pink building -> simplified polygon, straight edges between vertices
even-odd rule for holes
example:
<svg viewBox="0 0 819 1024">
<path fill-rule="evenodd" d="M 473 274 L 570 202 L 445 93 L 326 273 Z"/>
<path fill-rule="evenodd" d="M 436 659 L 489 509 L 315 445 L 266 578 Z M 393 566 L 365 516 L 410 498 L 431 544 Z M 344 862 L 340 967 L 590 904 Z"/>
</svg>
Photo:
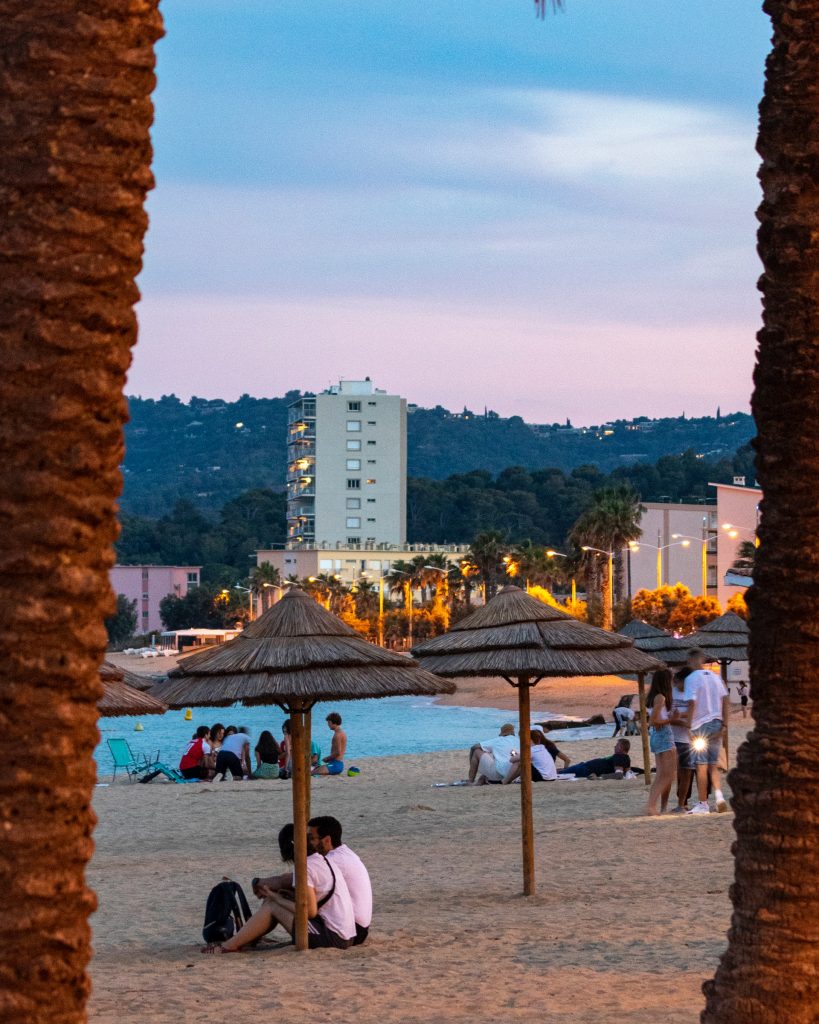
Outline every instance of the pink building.
<svg viewBox="0 0 819 1024">
<path fill-rule="evenodd" d="M 739 548 L 743 541 L 755 542 L 758 519 L 758 506 L 763 494 L 760 489 L 746 486 L 738 482 L 733 485 L 715 483 L 708 485 L 716 488 L 718 525 L 717 536 L 717 597 L 724 610 L 729 599 L 736 593 L 744 593 L 745 587 L 726 585 L 725 576 L 738 556 Z"/>
<path fill-rule="evenodd" d="M 180 597 L 185 597 L 189 589 L 199 585 L 201 566 L 125 565 L 115 565 L 110 571 L 110 583 L 116 594 L 122 594 L 130 601 L 136 601 L 137 621 L 136 633 L 160 632 L 163 628 L 160 617 L 159 606 L 162 599 L 171 594 Z"/>
</svg>

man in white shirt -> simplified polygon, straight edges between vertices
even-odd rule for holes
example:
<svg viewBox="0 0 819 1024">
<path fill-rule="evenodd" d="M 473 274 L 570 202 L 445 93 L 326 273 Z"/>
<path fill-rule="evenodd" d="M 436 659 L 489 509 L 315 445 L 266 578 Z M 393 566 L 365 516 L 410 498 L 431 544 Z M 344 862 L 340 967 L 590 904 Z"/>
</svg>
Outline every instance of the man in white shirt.
<svg viewBox="0 0 819 1024">
<path fill-rule="evenodd" d="M 324 854 L 334 870 L 342 875 L 347 885 L 353 907 L 355 921 L 356 935 L 352 945 L 360 945 L 367 939 L 372 918 L 373 895 L 368 871 L 359 857 L 342 840 L 342 825 L 332 816 L 317 816 L 308 822 L 308 839 L 312 849 Z"/>
<path fill-rule="evenodd" d="M 629 733 L 629 729 L 635 721 L 635 711 L 631 708 L 627 706 L 618 706 L 613 710 L 613 714 L 615 725 L 615 729 L 612 735 L 612 738 L 619 736 L 621 729 L 627 736 Z"/>
<path fill-rule="evenodd" d="M 233 779 L 250 779 L 250 746 L 249 735 L 244 727 L 229 726 L 225 732 L 221 747 L 217 754 L 215 781 L 223 781 L 229 770 Z"/>
<path fill-rule="evenodd" d="M 704 669 L 705 653 L 698 649 L 692 649 L 689 653 L 689 666 L 693 670 L 684 680 L 693 694 L 693 708 L 691 714 L 691 762 L 695 771 L 699 801 L 688 814 L 709 814 L 708 789 L 709 778 L 714 792 L 717 812 L 723 812 L 729 810 L 721 789 L 721 780 L 718 766 L 729 708 L 729 694 L 721 678 L 709 670 Z"/>
<path fill-rule="evenodd" d="M 501 783 L 509 771 L 511 763 L 511 754 L 517 751 L 518 747 L 513 724 L 508 723 L 501 726 L 499 736 L 475 745 L 470 749 L 470 765 L 469 780 L 471 784 Z"/>
</svg>

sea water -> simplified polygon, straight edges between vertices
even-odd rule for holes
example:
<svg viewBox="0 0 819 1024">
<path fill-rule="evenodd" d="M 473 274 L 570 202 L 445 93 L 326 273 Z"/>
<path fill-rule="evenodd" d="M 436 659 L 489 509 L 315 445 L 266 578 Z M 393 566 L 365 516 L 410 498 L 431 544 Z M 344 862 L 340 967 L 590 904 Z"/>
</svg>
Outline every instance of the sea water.
<svg viewBox="0 0 819 1024">
<path fill-rule="evenodd" d="M 452 749 L 468 750 L 471 745 L 496 735 L 505 722 L 517 723 L 517 713 L 501 709 L 442 705 L 433 698 L 398 697 L 382 699 L 318 704 L 312 710 L 312 738 L 320 744 L 323 756 L 329 753 L 331 733 L 324 719 L 331 710 L 342 714 L 344 730 L 348 737 L 347 766 L 364 757 L 413 754 Z M 236 705 L 228 708 L 194 708 L 192 721 L 186 721 L 182 710 L 137 718 L 103 718 L 99 720 L 101 739 L 95 753 L 101 776 L 110 774 L 114 768 L 106 739 L 118 737 L 126 738 L 135 754 L 159 759 L 175 767 L 197 726 L 217 723 L 247 727 L 253 747 L 261 731 L 267 729 L 280 741 L 286 715 L 276 707 L 245 707 Z M 555 731 L 551 737 L 560 742 L 609 736 L 613 727 L 607 726 Z M 557 719 L 559 715 L 544 711 L 533 714 L 532 720 Z M 142 731 L 134 731 L 137 723 L 142 725 Z"/>
</svg>

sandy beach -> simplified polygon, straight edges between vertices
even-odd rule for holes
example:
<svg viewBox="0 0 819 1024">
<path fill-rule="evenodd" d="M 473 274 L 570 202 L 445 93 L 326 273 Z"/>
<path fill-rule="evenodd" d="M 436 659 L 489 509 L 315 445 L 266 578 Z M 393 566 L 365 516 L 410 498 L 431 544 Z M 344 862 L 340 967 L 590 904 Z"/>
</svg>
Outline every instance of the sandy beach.
<svg viewBox="0 0 819 1024">
<path fill-rule="evenodd" d="M 226 1017 L 302 1024 L 324 1019 L 346 1024 L 530 1021 L 593 1024 L 616 1019 L 641 1024 L 695 1024 L 702 1004 L 699 987 L 712 973 L 724 945 L 730 912 L 732 814 L 648 819 L 640 815 L 646 790 L 642 780 L 545 783 L 534 786 L 538 895 L 526 900 L 521 896 L 518 787 L 433 788 L 431 784 L 465 776 L 465 753 L 454 752 L 360 760 L 361 776 L 317 779 L 313 784 L 313 813 L 333 813 L 344 823 L 345 838 L 369 866 L 374 886 L 376 915 L 368 944 L 350 951 L 320 951 L 297 955 L 289 948 L 217 958 L 200 956 L 202 918 L 207 890 L 226 874 L 248 887 L 250 877 L 280 869 L 273 837 L 290 815 L 290 784 L 280 781 L 179 786 L 118 784 L 96 790 L 96 852 L 88 877 L 100 900 L 94 924 L 92 1021 L 142 1020 L 160 1024 Z M 566 744 L 574 761 L 611 750 L 609 739 Z M 732 746 L 741 738 L 740 721 L 733 717 Z M 585 686 L 575 687 L 579 706 Z"/>
</svg>

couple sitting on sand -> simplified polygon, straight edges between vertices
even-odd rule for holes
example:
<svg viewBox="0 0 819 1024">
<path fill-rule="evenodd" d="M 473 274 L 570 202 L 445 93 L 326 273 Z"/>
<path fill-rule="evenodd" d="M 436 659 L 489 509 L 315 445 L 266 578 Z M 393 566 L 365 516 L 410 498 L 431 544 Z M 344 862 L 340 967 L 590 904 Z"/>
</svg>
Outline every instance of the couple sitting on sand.
<svg viewBox="0 0 819 1024">
<path fill-rule="evenodd" d="M 342 825 L 332 816 L 318 816 L 308 822 L 307 892 L 309 948 L 346 948 L 364 943 L 368 935 L 372 914 L 372 889 L 367 869 L 357 855 L 342 842 Z M 295 926 L 294 892 L 295 876 L 291 869 L 281 874 L 252 880 L 253 891 L 263 904 L 236 934 L 222 943 L 203 947 L 201 953 L 216 954 L 240 952 L 280 925 L 293 937 Z M 294 827 L 290 823 L 281 829 L 278 840 L 282 861 L 292 864 L 294 860 Z"/>
<path fill-rule="evenodd" d="M 520 755 L 513 725 L 508 723 L 502 726 L 498 736 L 474 745 L 470 751 L 469 784 L 478 785 L 497 783 L 510 784 L 520 776 Z M 567 768 L 571 761 L 538 729 L 531 729 L 530 733 L 531 747 L 531 776 L 533 781 L 552 781 L 557 777 L 556 760 L 562 760 Z"/>
</svg>

